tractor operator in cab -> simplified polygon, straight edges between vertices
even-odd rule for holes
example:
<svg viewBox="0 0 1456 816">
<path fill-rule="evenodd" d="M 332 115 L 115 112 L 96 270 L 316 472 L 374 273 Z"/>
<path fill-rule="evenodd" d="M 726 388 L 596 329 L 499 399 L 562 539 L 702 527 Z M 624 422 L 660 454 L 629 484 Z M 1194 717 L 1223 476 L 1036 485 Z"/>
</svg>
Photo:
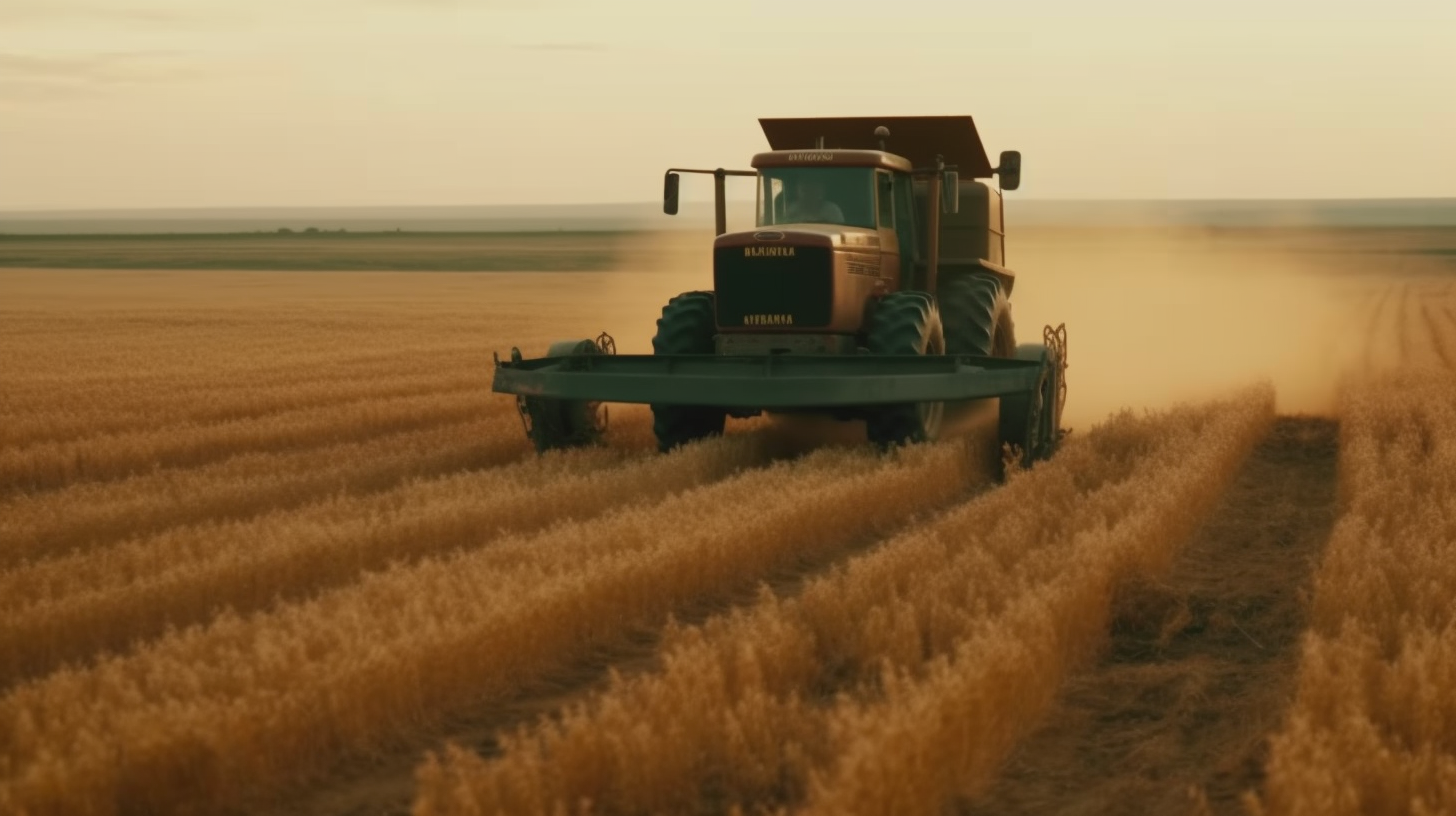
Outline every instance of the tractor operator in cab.
<svg viewBox="0 0 1456 816">
<path fill-rule="evenodd" d="M 823 223 L 844 224 L 844 216 L 841 209 L 834 203 L 825 199 L 823 181 L 813 178 L 802 178 L 797 187 L 797 198 L 789 207 L 786 215 L 788 223 Z"/>
</svg>

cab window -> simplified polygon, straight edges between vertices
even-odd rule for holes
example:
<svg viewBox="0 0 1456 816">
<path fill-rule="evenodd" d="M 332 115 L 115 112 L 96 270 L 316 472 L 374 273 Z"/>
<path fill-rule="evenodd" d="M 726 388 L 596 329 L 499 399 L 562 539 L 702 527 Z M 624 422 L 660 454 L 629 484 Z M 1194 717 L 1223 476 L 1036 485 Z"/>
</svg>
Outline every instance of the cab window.
<svg viewBox="0 0 1456 816">
<path fill-rule="evenodd" d="M 835 224 L 872 229 L 876 227 L 877 211 L 874 169 L 863 167 L 774 167 L 761 170 L 758 193 L 757 226 L 805 223 Z"/>
<path fill-rule="evenodd" d="M 893 176 L 887 171 L 879 170 L 876 175 L 876 192 L 878 215 L 878 224 L 881 229 L 894 229 L 895 225 L 894 186 Z"/>
</svg>

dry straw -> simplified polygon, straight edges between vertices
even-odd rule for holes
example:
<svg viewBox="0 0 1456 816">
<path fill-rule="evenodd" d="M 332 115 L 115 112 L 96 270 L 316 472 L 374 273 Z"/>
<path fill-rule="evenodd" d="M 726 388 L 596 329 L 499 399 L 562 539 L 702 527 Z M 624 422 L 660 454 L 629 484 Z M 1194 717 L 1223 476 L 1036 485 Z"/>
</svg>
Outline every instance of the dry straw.
<svg viewBox="0 0 1456 816">
<path fill-rule="evenodd" d="M 81 483 L 56 490 L 20 496 L 0 504 L 0 565 L 78 553 L 189 523 L 238 520 L 271 511 L 286 510 L 339 494 L 358 495 L 392 488 L 406 481 L 499 465 L 526 455 L 528 443 L 508 425 L 502 431 L 501 411 L 489 417 L 374 438 L 288 452 L 243 454 L 199 468 L 163 469 L 121 480 Z"/>
<path fill-rule="evenodd" d="M 1279 816 L 1391 813 L 1435 814 L 1456 811 L 1456 593 L 1456 381 L 1447 369 L 1409 369 L 1348 385 L 1341 408 L 1340 472 L 1344 507 L 1316 576 L 1310 630 L 1305 639 L 1296 698 L 1286 724 L 1273 738 L 1263 801 L 1249 799 L 1253 811 Z M 1456 325 L 1448 325 L 1442 337 L 1456 339 Z"/>
<path fill-rule="evenodd" d="M 1272 419 L 1273 391 L 1258 387 L 1226 402 L 1144 418 L 1123 414 L 1067 445 L 1058 457 L 833 571 L 788 600 L 766 594 L 757 606 L 672 635 L 663 649 L 661 671 L 614 683 L 609 691 L 505 740 L 503 755 L 488 761 L 458 749 L 421 767 L 416 814 L 574 812 L 584 804 L 601 813 L 686 812 L 799 805 L 816 813 L 939 813 L 955 795 L 972 792 L 987 779 L 1008 749 L 1045 711 L 1064 675 L 1103 641 L 1113 588 L 1121 580 L 1164 569 L 1183 539 L 1220 494 Z"/>
<path fill-rule="evenodd" d="M 214 423 L 169 425 L 158 429 L 129 431 L 61 442 L 45 442 L 0 450 L 0 496 L 57 487 L 80 480 L 114 479 L 163 467 L 194 467 L 246 452 L 282 451 L 369 438 L 373 436 L 464 421 L 479 415 L 490 396 L 482 390 L 398 397 L 366 402 L 353 402 L 322 409 L 307 408 Z"/>
<path fill-rule="evenodd" d="M 172 627 L 204 621 L 225 607 L 242 614 L 356 580 L 364 571 L 483 544 L 506 534 L 528 532 L 568 520 L 588 518 L 628 504 L 650 503 L 673 491 L 720 478 L 766 457 L 760 446 L 743 445 L 729 448 L 742 455 L 648 460 L 620 449 L 599 448 L 561 453 L 508 466 L 413 483 L 382 493 L 324 499 L 295 510 L 274 512 L 243 521 L 179 527 L 102 549 L 49 560 L 0 573 L 0 687 L 101 651 L 115 652 Z M 605 479 L 601 471 L 620 465 Z"/>
<path fill-rule="evenodd" d="M 961 497 L 977 475 L 966 450 L 945 447 L 913 451 L 886 461 L 867 453 L 827 450 L 701 487 L 648 507 L 627 507 L 591 521 L 564 523 L 532 537 L 509 537 L 481 549 L 370 575 L 346 588 L 256 617 L 222 616 L 207 626 L 169 635 L 124 657 L 108 659 L 84 670 L 60 671 L 12 690 L 0 704 L 0 810 L 32 812 L 170 812 L 194 810 L 285 783 L 407 728 L 483 697 L 505 697 L 525 682 L 646 625 L 660 625 L 676 608 L 729 594 L 773 573 L 831 557 L 851 544 Z M 676 454 L 715 475 L 723 472 L 722 460 L 743 463 L 753 435 L 735 435 Z"/>
</svg>

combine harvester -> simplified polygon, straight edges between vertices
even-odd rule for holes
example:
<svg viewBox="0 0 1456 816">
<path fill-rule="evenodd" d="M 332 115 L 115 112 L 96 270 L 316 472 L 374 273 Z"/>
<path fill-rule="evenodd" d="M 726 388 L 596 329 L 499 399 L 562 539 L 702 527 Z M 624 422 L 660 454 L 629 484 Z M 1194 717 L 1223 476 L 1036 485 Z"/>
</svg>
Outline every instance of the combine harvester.
<svg viewBox="0 0 1456 816">
<path fill-rule="evenodd" d="M 978 180 L 997 176 L 1006 191 L 1019 187 L 1021 154 L 1006 151 L 992 168 L 971 116 L 928 117 L 760 119 L 771 150 L 754 156 L 751 170 L 667 170 L 663 211 L 677 214 L 681 172 L 714 176 L 717 236 L 713 253 L 713 291 L 691 291 L 672 298 L 662 310 L 651 355 L 617 355 L 611 336 L 554 343 L 542 359 L 496 359 L 493 391 L 515 394 L 529 436 L 539 451 L 594 443 L 605 429 L 605 402 L 650 404 L 660 450 L 722 433 L 726 418 L 772 413 L 810 413 L 866 422 L 869 439 L 883 448 L 937 438 L 948 404 L 998 397 L 1000 440 L 1019 450 L 1023 465 L 1050 456 L 1058 442 L 1065 394 L 1066 327 L 1045 328 L 1041 343 L 1016 345 L 1009 301 L 1016 275 L 1005 267 L 1002 191 Z M 756 230 L 727 234 L 724 190 L 727 176 L 755 176 L 758 185 Z"/>
</svg>

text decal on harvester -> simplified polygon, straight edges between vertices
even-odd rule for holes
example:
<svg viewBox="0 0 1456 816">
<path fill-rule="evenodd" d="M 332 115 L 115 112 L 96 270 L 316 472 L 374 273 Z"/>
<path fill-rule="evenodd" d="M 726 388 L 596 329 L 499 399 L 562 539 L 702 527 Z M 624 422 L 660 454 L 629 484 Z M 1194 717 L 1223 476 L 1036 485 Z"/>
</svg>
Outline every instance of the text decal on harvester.
<svg viewBox="0 0 1456 816">
<path fill-rule="evenodd" d="M 834 160 L 834 154 L 826 152 L 795 152 L 789 154 L 788 160 L 792 162 L 829 162 Z"/>
<path fill-rule="evenodd" d="M 790 326 L 794 324 L 793 315 L 789 314 L 750 314 L 744 316 L 744 325 L 759 326 Z"/>
<path fill-rule="evenodd" d="M 795 247 L 779 247 L 775 246 L 765 247 L 752 246 L 754 247 L 744 247 L 744 256 L 752 258 L 763 257 L 795 257 Z"/>
</svg>

